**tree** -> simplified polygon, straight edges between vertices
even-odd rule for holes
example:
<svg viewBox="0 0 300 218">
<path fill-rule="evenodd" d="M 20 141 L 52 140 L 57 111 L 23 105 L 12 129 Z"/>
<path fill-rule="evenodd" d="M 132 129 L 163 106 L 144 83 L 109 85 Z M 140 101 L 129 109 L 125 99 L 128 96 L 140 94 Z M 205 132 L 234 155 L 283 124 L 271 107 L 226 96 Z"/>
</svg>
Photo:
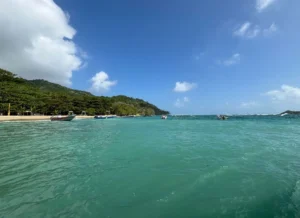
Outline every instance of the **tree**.
<svg viewBox="0 0 300 218">
<path fill-rule="evenodd" d="M 96 115 L 95 114 L 95 109 L 93 108 L 88 108 L 86 111 L 87 115 L 92 116 Z"/>
<path fill-rule="evenodd" d="M 155 113 L 154 109 L 150 108 L 146 108 L 145 111 L 145 116 L 150 116 L 155 115 Z"/>
<path fill-rule="evenodd" d="M 134 106 L 121 102 L 116 102 L 118 103 L 114 103 L 112 107 L 114 113 L 117 115 L 121 116 L 136 115 L 137 111 L 137 110 Z"/>
</svg>

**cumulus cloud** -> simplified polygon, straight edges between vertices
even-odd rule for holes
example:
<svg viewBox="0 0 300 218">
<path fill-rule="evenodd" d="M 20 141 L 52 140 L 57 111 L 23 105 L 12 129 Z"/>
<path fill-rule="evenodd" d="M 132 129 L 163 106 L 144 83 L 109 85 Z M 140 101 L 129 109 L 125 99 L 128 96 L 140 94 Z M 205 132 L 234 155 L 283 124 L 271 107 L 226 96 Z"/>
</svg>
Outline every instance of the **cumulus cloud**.
<svg viewBox="0 0 300 218">
<path fill-rule="evenodd" d="M 191 90 L 197 87 L 197 84 L 196 83 L 180 82 L 176 82 L 175 87 L 173 90 L 173 91 L 178 92 L 186 92 Z"/>
<path fill-rule="evenodd" d="M 264 10 L 276 1 L 277 0 L 256 0 L 256 8 L 258 12 L 262 12 Z"/>
<path fill-rule="evenodd" d="M 82 60 L 78 54 L 78 48 L 72 40 L 77 31 L 69 24 L 69 15 L 64 12 L 53 0 L 0 0 L 0 29 L 2 29 L 0 36 L 0 67 L 13 72 L 24 78 L 31 79 L 44 79 L 64 85 L 70 85 L 73 71 L 78 70 L 82 65 Z"/>
<path fill-rule="evenodd" d="M 237 53 L 235 54 L 228 59 L 223 61 L 223 63 L 222 61 L 223 65 L 228 66 L 234 65 L 239 63 L 241 58 L 239 53 Z"/>
<path fill-rule="evenodd" d="M 184 107 L 186 104 L 186 103 L 190 102 L 190 101 L 188 97 L 185 97 L 181 99 L 179 98 L 177 98 L 174 104 L 175 107 L 180 108 Z"/>
<path fill-rule="evenodd" d="M 258 103 L 254 101 L 249 101 L 251 102 L 243 102 L 241 105 L 242 108 L 248 108 L 246 109 L 252 108 L 258 106 Z"/>
<path fill-rule="evenodd" d="M 98 73 L 91 79 L 92 85 L 90 89 L 90 91 L 95 92 L 99 94 L 102 94 L 110 90 L 111 87 L 116 85 L 117 83 L 117 81 L 113 81 L 109 80 L 109 78 L 108 74 L 102 71 Z"/>
<path fill-rule="evenodd" d="M 282 85 L 280 90 L 272 90 L 265 93 L 267 96 L 271 97 L 272 100 L 276 102 L 282 102 L 286 101 L 287 102 L 300 103 L 300 88 L 287 85 Z"/>
<path fill-rule="evenodd" d="M 282 85 L 279 89 L 271 90 L 262 95 L 266 96 L 270 98 L 271 102 L 270 106 L 274 108 L 276 112 L 281 112 L 285 110 L 299 110 L 300 104 L 300 87 L 296 87 L 288 85 Z"/>
</svg>

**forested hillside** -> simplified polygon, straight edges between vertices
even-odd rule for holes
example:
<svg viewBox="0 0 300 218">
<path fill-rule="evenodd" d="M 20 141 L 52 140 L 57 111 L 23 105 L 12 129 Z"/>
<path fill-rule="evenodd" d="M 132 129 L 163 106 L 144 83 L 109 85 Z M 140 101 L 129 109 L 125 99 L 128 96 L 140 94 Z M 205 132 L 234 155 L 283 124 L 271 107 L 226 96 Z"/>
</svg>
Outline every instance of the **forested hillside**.
<svg viewBox="0 0 300 218">
<path fill-rule="evenodd" d="M 36 114 L 43 114 L 47 115 L 58 114 L 67 114 L 68 111 L 74 111 L 74 113 L 79 114 L 83 111 L 87 111 L 88 115 L 102 114 L 133 115 L 137 114 L 146 115 L 156 115 L 167 114 L 170 112 L 162 110 L 151 104 L 141 99 L 137 99 L 121 95 L 112 97 L 95 96 L 88 92 L 71 89 L 66 87 L 43 80 L 25 80 L 10 72 L 0 69 L 0 113 L 7 114 L 8 106 L 9 102 L 11 105 L 11 115 L 21 114 L 29 110 Z"/>
</svg>

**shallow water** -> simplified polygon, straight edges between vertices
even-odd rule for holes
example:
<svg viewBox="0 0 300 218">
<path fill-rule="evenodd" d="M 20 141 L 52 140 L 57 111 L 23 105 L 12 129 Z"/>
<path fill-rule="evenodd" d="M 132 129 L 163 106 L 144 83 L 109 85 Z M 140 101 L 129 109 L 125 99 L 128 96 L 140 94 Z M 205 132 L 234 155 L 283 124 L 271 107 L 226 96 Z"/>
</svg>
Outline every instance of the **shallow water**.
<svg viewBox="0 0 300 218">
<path fill-rule="evenodd" d="M 284 118 L 272 116 L 236 117 L 220 122 L 213 117 L 174 117 L 167 120 L 152 118 L 97 120 L 75 120 L 71 122 L 12 122 L 0 123 L 0 217 L 95 217 L 150 218 L 159 217 L 164 218 L 195 217 L 275 217 L 300 217 L 300 118 Z"/>
</svg>

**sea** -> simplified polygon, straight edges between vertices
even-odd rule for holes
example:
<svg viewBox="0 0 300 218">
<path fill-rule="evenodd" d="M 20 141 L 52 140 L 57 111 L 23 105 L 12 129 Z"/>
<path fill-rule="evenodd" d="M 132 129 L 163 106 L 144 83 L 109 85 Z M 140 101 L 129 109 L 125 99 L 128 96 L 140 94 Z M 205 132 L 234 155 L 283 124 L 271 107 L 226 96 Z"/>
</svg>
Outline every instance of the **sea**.
<svg viewBox="0 0 300 218">
<path fill-rule="evenodd" d="M 30 122 L 0 122 L 0 218 L 20 217 L 29 218 L 68 217 L 99 218 L 233 218 L 300 218 L 300 117 L 286 116 L 232 116 L 226 121 L 217 120 L 215 116 L 169 116 L 167 120 L 163 120 L 159 117 L 141 118 L 122 118 L 102 120 L 86 119 L 76 119 L 70 122 L 52 122 L 48 121 Z"/>
</svg>

